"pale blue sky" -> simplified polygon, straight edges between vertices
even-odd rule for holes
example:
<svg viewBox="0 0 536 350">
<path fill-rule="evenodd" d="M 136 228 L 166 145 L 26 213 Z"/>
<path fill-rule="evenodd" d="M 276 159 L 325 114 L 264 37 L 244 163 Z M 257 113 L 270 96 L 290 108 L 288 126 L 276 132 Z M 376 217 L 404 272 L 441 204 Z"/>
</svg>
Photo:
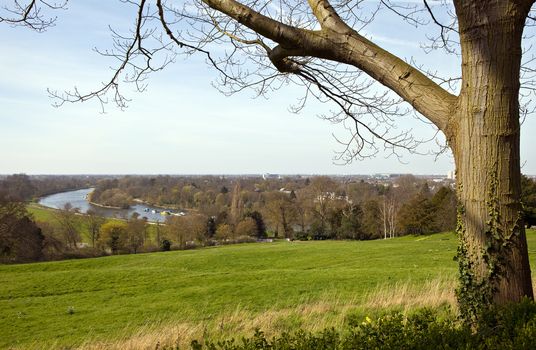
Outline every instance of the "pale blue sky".
<svg viewBox="0 0 536 350">
<path fill-rule="evenodd" d="M 180 59 L 173 65 L 151 77 L 147 91 L 141 94 L 134 92 L 132 85 L 124 88 L 132 100 L 128 109 L 122 112 L 110 104 L 105 115 L 99 114 L 99 106 L 94 102 L 53 107 L 45 89 L 67 90 L 77 85 L 83 92 L 96 87 L 109 77 L 111 63 L 92 51 L 93 47 L 108 48 L 111 42 L 108 24 L 125 31 L 134 19 L 117 1 L 77 0 L 70 3 L 68 11 L 60 11 L 57 25 L 42 35 L 25 29 L 0 25 L 0 68 L 0 174 L 24 172 L 31 174 L 119 173 L 152 174 L 236 174 L 240 173 L 323 174 L 364 174 L 381 172 L 427 174 L 445 174 L 454 167 L 452 158 L 447 154 L 436 159 L 432 156 L 406 155 L 403 163 L 381 154 L 374 158 L 344 166 L 334 164 L 332 159 L 339 146 L 331 134 L 343 135 L 341 126 L 319 119 L 316 115 L 330 107 L 313 101 L 298 115 L 289 112 L 289 108 L 303 92 L 299 86 L 288 86 L 270 94 L 268 99 L 253 99 L 253 91 L 248 91 L 229 97 L 224 96 L 210 85 L 218 73 L 206 65 L 202 56 L 195 56 L 187 60 Z M 377 22 L 367 30 L 377 43 L 407 59 L 413 56 L 443 72 L 455 74 L 457 63 L 453 58 L 443 59 L 440 53 L 424 56 L 419 48 L 419 37 L 409 26 L 396 27 L 388 17 L 379 17 Z M 536 131 L 535 117 L 529 117 L 522 128 L 522 153 L 523 173 L 536 174 L 536 161 L 529 136 Z M 423 138 L 434 133 L 429 127 L 413 120 L 403 120 L 400 128 L 412 128 L 416 137 Z M 422 150 L 438 148 L 432 143 Z"/>
</svg>

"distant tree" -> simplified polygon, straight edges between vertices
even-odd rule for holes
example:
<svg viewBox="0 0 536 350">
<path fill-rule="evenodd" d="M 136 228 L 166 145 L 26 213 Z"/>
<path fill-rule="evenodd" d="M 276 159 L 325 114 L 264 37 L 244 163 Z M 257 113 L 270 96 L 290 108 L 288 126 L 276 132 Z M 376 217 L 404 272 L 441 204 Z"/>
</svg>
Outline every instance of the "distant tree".
<svg viewBox="0 0 536 350">
<path fill-rule="evenodd" d="M 395 195 L 393 189 L 390 187 L 388 187 L 384 194 L 380 198 L 380 203 L 379 207 L 382 221 L 383 231 L 383 235 L 384 239 L 389 238 L 395 237 L 396 232 L 396 228 L 398 208 L 398 203 Z"/>
<path fill-rule="evenodd" d="M 215 200 L 215 204 L 216 208 L 220 211 L 223 211 L 224 209 L 227 205 L 227 194 L 221 193 L 220 193 L 216 196 Z"/>
<path fill-rule="evenodd" d="M 184 249 L 188 240 L 192 240 L 193 236 L 191 232 L 187 226 L 186 220 L 182 217 L 177 217 L 173 216 L 167 218 L 166 222 L 165 231 L 166 232 L 165 236 L 169 239 L 176 243 L 179 249 Z"/>
<path fill-rule="evenodd" d="M 111 250 L 112 254 L 116 254 L 120 251 L 125 249 L 126 244 L 127 240 L 127 230 L 128 228 L 127 223 L 113 220 L 104 223 L 101 227 L 100 232 L 99 243 L 103 246 Z"/>
<path fill-rule="evenodd" d="M 128 209 L 133 199 L 131 196 L 122 189 L 118 188 L 119 183 L 119 179 L 115 179 L 111 181 L 103 181 L 99 182 L 97 186 L 90 196 L 90 201 L 97 204 L 107 206 Z"/>
<path fill-rule="evenodd" d="M 320 230 L 325 233 L 327 232 L 327 228 L 328 212 L 330 209 L 330 205 L 332 205 L 337 185 L 332 179 L 326 176 L 320 176 L 318 177 L 314 177 L 307 189 L 309 192 L 311 203 L 311 210 L 317 222 L 320 226 Z"/>
<path fill-rule="evenodd" d="M 397 190 L 396 195 L 397 193 L 397 200 L 400 205 L 407 202 L 413 198 L 418 194 L 420 189 L 422 185 L 422 181 L 418 179 L 412 175 L 404 175 L 396 178 L 395 183 Z"/>
<path fill-rule="evenodd" d="M 246 217 L 249 218 L 253 219 L 255 222 L 256 228 L 255 237 L 260 238 L 258 239 L 266 238 L 267 234 L 266 233 L 266 227 L 263 218 L 262 214 L 258 211 L 254 211 L 246 214 Z"/>
<path fill-rule="evenodd" d="M 264 215 L 273 228 L 276 239 L 281 231 L 286 238 L 292 237 L 293 233 L 292 225 L 296 216 L 294 205 L 288 194 L 277 191 L 266 193 L 266 201 L 264 209 Z"/>
<path fill-rule="evenodd" d="M 78 222 L 76 215 L 79 211 L 78 208 L 73 208 L 70 203 L 66 203 L 62 210 L 55 211 L 54 215 L 59 226 L 58 228 L 63 240 L 70 249 L 77 249 L 77 244 L 80 240 L 80 235 L 79 231 Z"/>
<path fill-rule="evenodd" d="M 105 221 L 103 217 L 98 215 L 94 210 L 90 209 L 86 213 L 85 219 L 87 228 L 92 245 L 92 247 L 95 247 L 99 237 L 100 228 Z"/>
<path fill-rule="evenodd" d="M 529 227 L 536 225 L 536 181 L 533 180 L 522 174 L 521 183 L 521 189 L 522 191 L 521 198 L 523 206 L 524 221 L 526 226 Z"/>
<path fill-rule="evenodd" d="M 207 230 L 207 218 L 202 215 L 189 215 L 180 217 L 170 216 L 166 222 L 166 236 L 176 242 L 179 248 L 180 249 L 184 249 L 187 242 L 198 240 L 200 241 L 205 239 Z"/>
<path fill-rule="evenodd" d="M 343 233 L 341 230 L 344 206 L 341 205 L 340 201 L 334 201 L 328 208 L 326 219 L 326 223 L 327 225 L 326 230 L 326 234 L 327 238 L 334 239 L 338 239 L 342 238 Z"/>
<path fill-rule="evenodd" d="M 12 200 L 0 195 L 0 261 L 6 263 L 15 263 L 37 261 L 42 258 L 42 254 L 44 239 L 40 228 L 35 224 L 26 210 L 24 203 Z"/>
<path fill-rule="evenodd" d="M 206 228 L 206 235 L 208 239 L 210 239 L 214 237 L 216 233 L 216 229 L 217 227 L 215 218 L 211 216 L 207 219 Z"/>
<path fill-rule="evenodd" d="M 22 201 L 31 199 L 31 197 L 35 195 L 36 189 L 29 176 L 25 174 L 15 174 L 13 175 L 7 176 L 4 180 L 0 181 L 0 191 L 10 198 Z"/>
<path fill-rule="evenodd" d="M 290 194 L 289 195 L 290 199 L 294 201 L 295 199 L 296 201 L 297 196 L 294 190 L 291 190 Z"/>
<path fill-rule="evenodd" d="M 154 226 L 155 228 L 156 235 L 155 240 L 156 238 L 156 245 L 159 246 L 162 244 L 162 230 L 161 223 L 157 221 Z"/>
<path fill-rule="evenodd" d="M 434 209 L 434 229 L 439 232 L 448 231 L 454 231 L 456 227 L 457 213 L 457 200 L 455 192 L 449 187 L 442 186 L 433 196 L 431 199 L 431 203 Z"/>
<path fill-rule="evenodd" d="M 237 224 L 235 230 L 235 236 L 240 237 L 244 236 L 255 237 L 257 233 L 257 225 L 254 219 L 247 217 L 246 217 Z"/>
<path fill-rule="evenodd" d="M 227 225 L 230 221 L 228 212 L 224 210 L 225 211 L 220 211 L 216 217 L 215 220 L 216 225 L 218 226 L 221 224 L 227 223 Z"/>
<path fill-rule="evenodd" d="M 378 191 L 377 187 L 373 184 L 363 181 L 365 180 L 360 180 L 359 182 L 355 183 L 348 184 L 347 189 L 347 193 L 350 200 L 354 203 L 362 205 L 365 202 L 378 196 Z"/>
<path fill-rule="evenodd" d="M 311 197 L 309 195 L 308 191 L 302 190 L 297 193 L 296 197 L 293 201 L 294 206 L 296 214 L 296 222 L 299 226 L 302 233 L 306 232 L 307 228 L 311 222 L 311 217 L 313 216 L 312 211 L 312 205 L 313 205 Z"/>
<path fill-rule="evenodd" d="M 127 233 L 125 241 L 125 245 L 131 253 L 137 253 L 139 249 L 144 245 L 146 239 L 147 223 L 146 219 L 139 219 L 138 216 L 140 215 L 134 215 L 127 221 Z"/>
<path fill-rule="evenodd" d="M 399 229 L 402 234 L 412 234 L 419 235 L 431 233 L 434 231 L 435 225 L 434 218 L 435 220 L 435 209 L 430 199 L 426 197 L 425 193 L 420 193 L 408 202 L 402 205 L 398 216 L 399 218 Z"/>
<path fill-rule="evenodd" d="M 203 241 L 206 239 L 207 225 L 207 217 L 202 214 L 191 214 L 185 217 L 188 223 L 188 226 L 193 235 L 193 239 L 199 241 Z"/>
<path fill-rule="evenodd" d="M 230 216 L 232 224 L 237 224 L 238 222 L 242 216 L 243 210 L 243 203 L 241 191 L 241 186 L 239 182 L 237 182 L 233 190 L 231 204 L 230 212 Z"/>
<path fill-rule="evenodd" d="M 217 226 L 216 234 L 216 238 L 220 239 L 221 240 L 226 240 L 234 238 L 234 234 L 233 230 L 231 226 L 227 224 L 221 224 Z"/>
<path fill-rule="evenodd" d="M 37 221 L 36 224 L 40 228 L 42 233 L 44 237 L 43 246 L 42 253 L 43 251 L 43 259 L 48 260 L 54 260 L 62 258 L 67 249 L 64 240 L 58 237 L 57 226 L 50 221 Z"/>
<path fill-rule="evenodd" d="M 356 204 L 351 204 L 353 205 L 349 205 L 341 211 L 341 221 L 338 238 L 347 239 L 363 239 L 363 235 L 362 222 L 363 212 L 360 206 Z"/>
<path fill-rule="evenodd" d="M 161 251 L 170 251 L 171 247 L 171 242 L 169 240 L 165 239 L 161 242 L 160 247 Z"/>
<path fill-rule="evenodd" d="M 362 231 L 363 233 L 361 237 L 363 239 L 370 239 L 377 238 L 381 237 L 382 228 L 382 224 L 380 210 L 380 205 L 376 199 L 370 199 L 363 203 L 362 209 L 363 213 L 362 218 Z"/>
</svg>

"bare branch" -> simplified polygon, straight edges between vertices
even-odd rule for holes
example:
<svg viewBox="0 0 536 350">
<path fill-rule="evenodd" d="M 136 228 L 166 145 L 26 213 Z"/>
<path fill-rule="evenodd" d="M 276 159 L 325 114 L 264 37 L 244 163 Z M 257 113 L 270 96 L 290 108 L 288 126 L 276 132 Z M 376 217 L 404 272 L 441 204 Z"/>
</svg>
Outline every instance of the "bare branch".
<svg viewBox="0 0 536 350">
<path fill-rule="evenodd" d="M 38 32 L 44 32 L 50 27 L 54 26 L 57 18 L 55 17 L 46 17 L 43 13 L 42 8 L 43 6 L 52 10 L 65 9 L 69 0 L 61 0 L 60 2 L 56 3 L 43 0 L 30 0 L 27 5 L 23 5 L 17 0 L 13 0 L 13 7 L 5 7 L 2 9 L 11 15 L 10 17 L 0 16 L 0 23 L 4 22 L 13 26 L 24 26 L 29 28 Z"/>
</svg>

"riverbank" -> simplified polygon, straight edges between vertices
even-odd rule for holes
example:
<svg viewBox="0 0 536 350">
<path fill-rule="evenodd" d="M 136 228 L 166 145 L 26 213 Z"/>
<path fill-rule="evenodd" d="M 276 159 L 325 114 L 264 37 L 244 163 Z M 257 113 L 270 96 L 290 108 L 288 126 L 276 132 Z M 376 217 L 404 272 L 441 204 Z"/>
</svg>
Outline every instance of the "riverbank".
<svg viewBox="0 0 536 350">
<path fill-rule="evenodd" d="M 135 198 L 133 201 L 137 203 L 161 209 L 163 209 L 166 211 L 181 211 L 183 212 L 190 211 L 193 209 L 185 209 L 175 205 L 171 204 L 165 206 L 151 203 L 143 200 L 139 198 Z"/>
<path fill-rule="evenodd" d="M 127 207 L 122 207 L 106 205 L 95 202 L 92 199 L 92 194 L 93 194 L 95 189 L 93 188 L 92 187 L 92 191 L 86 194 L 85 198 L 89 204 L 103 208 L 112 209 L 116 209 L 120 210 L 124 209 L 126 210 L 130 209 L 130 205 Z"/>
<path fill-rule="evenodd" d="M 130 209 L 130 206 L 127 208 L 120 207 L 110 206 L 105 205 L 94 202 L 88 199 L 88 203 L 95 206 L 108 209 L 126 210 Z"/>
<path fill-rule="evenodd" d="M 141 203 L 138 201 L 132 203 L 128 209 L 100 204 L 91 200 L 91 194 L 95 188 L 87 188 L 79 190 L 60 193 L 40 198 L 38 204 L 48 208 L 59 209 L 64 208 L 65 204 L 70 203 L 73 208 L 79 208 L 80 213 L 86 213 L 90 210 L 103 217 L 110 218 L 114 218 L 129 219 L 135 212 L 141 217 L 146 217 L 149 222 L 158 222 L 162 223 L 166 221 L 166 215 L 161 215 L 161 211 L 182 211 L 182 209 L 177 210 L 166 207 L 160 207 L 147 203 Z"/>
</svg>

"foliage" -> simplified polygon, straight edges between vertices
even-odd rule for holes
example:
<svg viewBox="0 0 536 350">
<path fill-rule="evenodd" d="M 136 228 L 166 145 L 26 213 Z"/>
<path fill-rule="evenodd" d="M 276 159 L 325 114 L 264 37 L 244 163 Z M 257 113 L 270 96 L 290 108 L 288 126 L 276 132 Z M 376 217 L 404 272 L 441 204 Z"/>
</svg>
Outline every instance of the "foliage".
<svg viewBox="0 0 536 350">
<path fill-rule="evenodd" d="M 352 205 L 346 210 L 342 212 L 341 222 L 340 227 L 338 231 L 338 238 L 349 239 L 363 239 L 364 237 L 361 220 L 363 213 L 361 207 L 358 205 Z"/>
<path fill-rule="evenodd" d="M 28 262 L 37 261 L 41 259 L 43 255 L 42 251 L 44 246 L 44 237 L 41 230 L 31 218 L 23 203 L 9 199 L 0 194 L 0 262 L 7 263 Z"/>
<path fill-rule="evenodd" d="M 207 228 L 206 235 L 209 240 L 215 236 L 217 227 L 216 222 L 214 217 L 209 217 L 207 220 L 206 226 Z"/>
<path fill-rule="evenodd" d="M 254 219 L 246 217 L 236 225 L 235 232 L 236 236 L 240 237 L 241 236 L 246 236 L 255 237 L 257 234 L 257 225 Z"/>
<path fill-rule="evenodd" d="M 259 211 L 252 211 L 254 212 L 250 212 L 246 213 L 245 217 L 252 218 L 255 222 L 256 228 L 255 237 L 259 238 L 260 239 L 266 238 L 266 228 L 262 215 Z"/>
<path fill-rule="evenodd" d="M 99 216 L 92 210 L 88 210 L 85 217 L 84 216 L 87 230 L 92 247 L 96 247 L 96 243 L 99 238 L 99 232 L 102 225 L 105 221 L 104 217 Z"/>
<path fill-rule="evenodd" d="M 100 232 L 100 236 L 99 240 L 102 245 L 111 250 L 112 254 L 117 254 L 121 250 L 125 249 L 127 242 L 127 235 L 128 225 L 123 222 L 112 221 L 108 221 L 101 226 Z"/>
<path fill-rule="evenodd" d="M 146 240 L 147 230 L 147 221 L 144 219 L 139 219 L 138 217 L 134 216 L 127 221 L 127 231 L 126 240 L 125 244 L 131 253 L 137 253 L 139 249 L 143 246 Z"/>
<path fill-rule="evenodd" d="M 373 319 L 367 316 L 363 320 L 350 319 L 349 326 L 345 329 L 328 329 L 316 334 L 301 330 L 285 333 L 270 339 L 262 331 L 257 330 L 253 337 L 216 342 L 208 340 L 204 345 L 197 341 L 192 342 L 192 349 L 250 350 L 259 349 L 299 350 L 330 349 L 350 350 L 367 349 L 481 349 L 517 349 L 533 349 L 536 344 L 536 304 L 528 299 L 519 303 L 497 308 L 483 318 L 476 331 L 468 326 L 458 323 L 452 315 L 447 317 L 441 316 L 429 309 L 421 309 L 407 316 L 395 312 Z"/>
<path fill-rule="evenodd" d="M 234 237 L 234 233 L 232 228 L 230 225 L 226 224 L 219 224 L 216 231 L 216 236 L 218 239 L 225 240 L 231 239 Z"/>
<path fill-rule="evenodd" d="M 399 229 L 402 234 L 424 234 L 454 230 L 456 223 L 456 197 L 454 191 L 447 187 L 442 186 L 436 193 L 432 195 L 428 186 L 425 184 L 417 194 L 400 208 L 398 215 L 398 221 Z"/>
<path fill-rule="evenodd" d="M 419 195 L 401 207 L 399 215 L 399 223 L 400 231 L 404 234 L 418 234 L 420 235 L 432 232 L 434 225 L 433 217 L 434 211 L 434 207 L 429 199 Z"/>
<path fill-rule="evenodd" d="M 31 180 L 29 176 L 24 174 L 13 174 L 0 181 L 0 192 L 4 192 L 7 197 L 13 198 L 21 201 L 29 199 L 36 193 L 36 189 Z"/>
<path fill-rule="evenodd" d="M 185 249 L 187 242 L 198 240 L 201 241 L 205 239 L 207 231 L 207 219 L 204 215 L 191 215 L 178 217 L 174 216 L 168 217 L 165 228 L 167 239 L 170 240 L 178 245 L 179 249 Z"/>
<path fill-rule="evenodd" d="M 0 181 L 0 192 L 11 198 L 19 200 L 30 200 L 34 198 L 50 194 L 64 191 L 90 187 L 95 182 L 96 178 L 92 176 L 63 176 L 59 175 L 51 176 L 31 176 L 24 174 L 14 174 L 6 177 Z"/>
<path fill-rule="evenodd" d="M 309 178 L 291 177 L 265 180 L 253 177 L 242 178 L 232 177 L 227 178 L 212 176 L 195 177 L 181 176 L 132 176 L 103 180 L 98 183 L 92 199 L 104 204 L 99 197 L 106 191 L 120 192 L 122 197 L 135 198 L 142 201 L 171 208 L 188 208 L 207 217 L 207 230 L 204 239 L 213 239 L 217 225 L 226 224 L 235 227 L 243 217 L 252 217 L 257 223 L 257 238 L 265 238 L 267 229 L 280 237 L 314 237 L 318 239 L 372 239 L 407 234 L 416 230 L 397 231 L 400 208 L 425 189 L 434 209 L 431 220 L 426 221 L 427 225 L 422 231 L 428 233 L 453 229 L 456 221 L 456 204 L 454 192 L 448 187 L 448 180 L 442 187 L 435 184 L 426 185 L 424 180 L 408 175 L 394 178 L 377 183 L 375 179 L 333 178 L 322 176 Z M 355 212 L 356 217 L 350 217 L 349 212 Z"/>
<path fill-rule="evenodd" d="M 98 203 L 105 206 L 127 209 L 129 208 L 133 198 L 123 192 L 123 191 L 113 188 L 102 190 L 102 192 L 95 189 L 91 194 L 90 200 L 95 203 Z"/>
<path fill-rule="evenodd" d="M 169 240 L 165 239 L 163 241 L 162 239 L 161 246 L 161 250 L 164 251 L 170 251 L 171 247 L 171 242 Z"/>
<path fill-rule="evenodd" d="M 366 201 L 363 205 L 363 222 L 362 220 L 363 231 L 367 234 L 362 237 L 368 239 L 381 237 L 381 223 L 380 219 L 381 217 L 379 204 L 377 200 L 371 199 Z"/>
<path fill-rule="evenodd" d="M 523 205 L 523 209 L 525 224 L 529 227 L 536 224 L 536 181 L 533 180 L 522 174 L 521 183 L 521 189 L 522 191 L 521 198 Z"/>
<path fill-rule="evenodd" d="M 76 214 L 78 214 L 78 208 L 72 208 L 71 203 L 66 203 L 63 209 L 61 210 L 54 211 L 54 215 L 58 226 L 58 230 L 61 235 L 63 240 L 71 250 L 75 250 L 77 248 L 77 244 L 81 239 L 79 230 L 77 226 L 78 220 Z"/>
<path fill-rule="evenodd" d="M 440 232 L 451 231 L 455 230 L 456 226 L 456 216 L 457 200 L 455 191 L 450 188 L 451 187 L 441 186 L 431 199 L 431 203 L 434 209 L 434 227 L 432 231 Z"/>
</svg>

